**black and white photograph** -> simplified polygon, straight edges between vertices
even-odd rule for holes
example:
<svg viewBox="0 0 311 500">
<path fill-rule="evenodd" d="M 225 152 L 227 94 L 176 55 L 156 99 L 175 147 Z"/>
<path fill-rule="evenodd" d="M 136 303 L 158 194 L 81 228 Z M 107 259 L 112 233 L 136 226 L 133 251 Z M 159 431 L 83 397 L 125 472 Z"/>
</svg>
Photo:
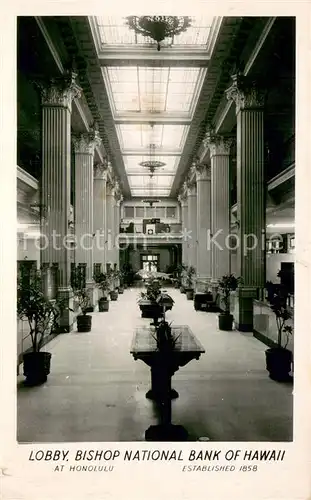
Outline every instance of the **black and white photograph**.
<svg viewBox="0 0 311 500">
<path fill-rule="evenodd" d="M 293 431 L 295 224 L 295 17 L 102 16 L 69 16 L 19 17 L 17 23 L 17 280 L 18 348 L 17 434 L 18 442 L 145 441 L 292 441 Z"/>
<path fill-rule="evenodd" d="M 311 118 L 310 55 L 307 50 L 311 13 L 302 6 L 271 2 L 270 6 L 199 2 L 135 5 L 122 3 L 49 1 L 24 7 L 12 0 L 12 13 L 1 19 L 0 44 L 2 75 L 0 138 L 4 155 L 0 186 L 1 218 L 1 282 L 0 317 L 3 339 L 0 365 L 3 408 L 0 427 L 4 453 L 0 457 L 0 474 L 4 500 L 120 500 L 229 499 L 303 500 L 310 492 L 310 379 L 310 227 L 310 153 L 308 133 Z"/>
</svg>

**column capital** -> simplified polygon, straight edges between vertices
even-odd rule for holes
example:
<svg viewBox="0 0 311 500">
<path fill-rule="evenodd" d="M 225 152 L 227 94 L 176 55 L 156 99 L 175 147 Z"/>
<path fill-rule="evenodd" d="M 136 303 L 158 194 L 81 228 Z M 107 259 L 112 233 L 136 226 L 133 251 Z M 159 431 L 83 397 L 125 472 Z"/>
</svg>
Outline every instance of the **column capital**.
<svg viewBox="0 0 311 500">
<path fill-rule="evenodd" d="M 225 91 L 226 95 L 228 101 L 234 101 L 236 105 L 236 114 L 241 110 L 248 109 L 262 109 L 264 106 L 266 91 L 266 89 L 255 81 L 252 80 L 240 74 L 236 74 L 231 77 L 233 82 L 231 86 Z"/>
<path fill-rule="evenodd" d="M 228 137 L 221 135 L 215 133 L 213 129 L 209 129 L 206 133 L 203 141 L 205 146 L 210 150 L 210 157 L 218 155 L 230 155 L 230 148 L 234 142 L 234 137 Z"/>
<path fill-rule="evenodd" d="M 190 196 L 195 196 L 197 194 L 196 191 L 196 183 L 194 182 L 189 182 L 191 181 L 187 182 L 187 194 L 188 198 Z"/>
<path fill-rule="evenodd" d="M 177 198 L 179 202 L 182 206 L 185 206 L 187 203 L 187 192 L 184 191 L 180 193 Z"/>
<path fill-rule="evenodd" d="M 198 182 L 211 179 L 211 173 L 210 168 L 209 166 L 205 164 L 201 164 L 197 162 L 196 164 L 195 162 L 195 167 L 196 181 Z"/>
<path fill-rule="evenodd" d="M 48 82 L 36 82 L 36 84 L 39 88 L 41 94 L 42 104 L 44 106 L 50 106 L 67 107 L 71 112 L 72 99 L 81 97 L 82 89 L 76 83 L 77 74 L 73 72 L 68 72 L 60 77 L 50 79 Z"/>
<path fill-rule="evenodd" d="M 108 178 L 107 181 L 107 195 L 115 196 L 115 182 L 113 180 Z"/>
<path fill-rule="evenodd" d="M 94 165 L 94 179 L 99 180 L 107 181 L 108 171 L 106 162 L 102 162 L 104 163 L 98 163 Z"/>
<path fill-rule="evenodd" d="M 94 129 L 92 131 L 72 136 L 75 152 L 77 154 L 84 154 L 93 155 L 96 146 L 100 144 L 101 140 L 98 131 Z"/>
</svg>

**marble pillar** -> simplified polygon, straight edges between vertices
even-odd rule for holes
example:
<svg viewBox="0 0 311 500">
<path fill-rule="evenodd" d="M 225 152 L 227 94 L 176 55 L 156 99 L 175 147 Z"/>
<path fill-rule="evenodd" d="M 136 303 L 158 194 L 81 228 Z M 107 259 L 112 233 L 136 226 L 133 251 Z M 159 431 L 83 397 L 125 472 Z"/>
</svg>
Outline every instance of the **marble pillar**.
<svg viewBox="0 0 311 500">
<path fill-rule="evenodd" d="M 238 292 L 237 305 L 235 311 L 235 321 L 238 328 L 244 331 L 253 331 L 253 299 L 257 297 L 260 289 L 265 285 L 265 232 L 266 228 L 265 215 L 266 210 L 265 201 L 265 191 L 266 187 L 265 180 L 264 155 L 264 113 L 263 113 L 265 93 L 264 89 L 258 87 L 256 83 L 240 75 L 233 75 L 233 85 L 226 91 L 228 99 L 234 101 L 236 105 L 237 127 L 237 184 L 238 260 L 238 273 L 241 277 L 243 283 Z"/>
<path fill-rule="evenodd" d="M 114 234 L 115 216 L 115 184 L 111 182 L 107 182 L 106 200 L 107 214 L 107 226 L 106 251 L 107 261 L 112 269 L 114 268 L 115 256 L 114 252 L 115 242 Z"/>
<path fill-rule="evenodd" d="M 73 306 L 73 294 L 70 283 L 70 251 L 69 232 L 70 210 L 71 178 L 71 109 L 72 99 L 81 95 L 81 89 L 75 84 L 76 74 L 69 73 L 59 79 L 55 79 L 45 86 L 40 86 L 42 98 L 42 176 L 41 193 L 42 233 L 41 264 L 46 267 L 56 266 L 58 270 L 58 279 L 57 294 L 64 304 L 64 310 L 60 319 L 60 331 L 71 331 L 73 326 L 73 315 L 70 310 Z"/>
<path fill-rule="evenodd" d="M 206 165 L 195 163 L 197 195 L 197 291 L 203 291 L 210 282 L 212 274 L 211 269 L 211 250 L 208 245 L 211 226 L 211 181 L 210 168 Z"/>
<path fill-rule="evenodd" d="M 75 225 L 76 247 L 75 257 L 76 265 L 82 264 L 86 264 L 86 285 L 90 298 L 90 306 L 94 306 L 94 295 L 95 287 L 93 277 L 94 272 L 93 265 L 93 251 L 95 239 L 93 221 L 93 200 L 94 176 L 93 172 L 94 154 L 95 147 L 100 143 L 99 132 L 93 131 L 73 136 L 73 140 L 75 155 Z"/>
<path fill-rule="evenodd" d="M 107 221 L 106 198 L 107 168 L 107 163 L 102 163 L 94 166 L 94 177 L 93 200 L 93 227 L 95 235 L 94 241 L 93 258 L 95 264 L 101 264 L 101 272 L 106 272 L 106 244 L 105 246 L 106 239 Z"/>
<path fill-rule="evenodd" d="M 187 265 L 188 265 L 188 241 L 186 235 L 187 230 L 188 226 L 188 204 L 187 197 L 186 193 L 181 193 L 178 197 L 181 207 L 181 216 L 182 238 L 182 264 Z"/>
<path fill-rule="evenodd" d="M 187 248 L 188 256 L 188 265 L 193 267 L 197 270 L 197 194 L 196 185 L 194 182 L 188 184 L 187 194 L 188 200 L 188 231 L 190 232 L 190 236 L 188 240 L 188 250 Z"/>
<path fill-rule="evenodd" d="M 230 161 L 230 148 L 233 141 L 231 138 L 227 138 L 217 135 L 210 131 L 206 134 L 205 142 L 208 147 L 210 152 L 211 168 L 211 235 L 210 239 L 212 272 L 212 281 L 216 286 L 222 277 L 230 273 L 230 243 L 229 239 L 230 229 Z"/>
</svg>

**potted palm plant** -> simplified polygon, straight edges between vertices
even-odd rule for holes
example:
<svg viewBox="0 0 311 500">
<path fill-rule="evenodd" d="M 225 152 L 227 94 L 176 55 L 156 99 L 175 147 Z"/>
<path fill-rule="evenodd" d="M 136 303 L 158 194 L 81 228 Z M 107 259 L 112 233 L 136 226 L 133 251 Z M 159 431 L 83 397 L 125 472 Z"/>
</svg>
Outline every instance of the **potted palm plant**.
<svg viewBox="0 0 311 500">
<path fill-rule="evenodd" d="M 231 291 L 235 291 L 241 282 L 241 278 L 236 277 L 232 274 L 228 274 L 223 276 L 219 282 L 218 286 L 220 291 L 222 295 L 221 299 L 224 305 L 224 311 L 220 313 L 218 317 L 219 319 L 219 329 L 221 330 L 228 331 L 232 330 L 233 322 L 233 316 L 230 312 L 230 295 Z"/>
<path fill-rule="evenodd" d="M 118 289 L 116 286 L 116 281 L 118 277 L 118 271 L 113 269 L 110 269 L 108 273 L 108 277 L 110 285 L 110 293 L 109 291 L 111 301 L 116 301 L 118 298 Z"/>
<path fill-rule="evenodd" d="M 194 291 L 193 286 L 193 278 L 194 278 L 196 274 L 196 269 L 193 267 L 195 266 L 189 265 L 191 266 L 187 266 L 186 271 L 185 289 L 186 295 L 188 300 L 193 300 Z"/>
<path fill-rule="evenodd" d="M 276 346 L 267 349 L 265 353 L 266 357 L 266 367 L 271 379 L 278 381 L 285 381 L 289 379 L 289 374 L 291 370 L 292 356 L 291 351 L 287 349 L 289 338 L 293 331 L 292 326 L 286 323 L 293 317 L 291 311 L 287 305 L 287 299 L 288 295 L 283 288 L 279 288 L 276 292 L 273 297 L 270 297 L 270 306 L 275 316 L 278 335 Z"/>
<path fill-rule="evenodd" d="M 85 284 L 85 280 L 82 268 L 79 267 L 75 269 L 74 274 L 72 278 L 72 289 L 73 287 L 75 301 L 80 309 L 80 313 L 77 317 L 77 328 L 78 332 L 87 332 L 91 330 L 92 322 L 92 316 L 86 313 L 90 312 L 90 301 Z"/>
<path fill-rule="evenodd" d="M 110 285 L 107 273 L 100 273 L 93 277 L 98 287 L 101 291 L 102 295 L 98 300 L 99 312 L 105 312 L 109 311 L 109 301 L 108 297 L 110 286 Z"/>
<path fill-rule="evenodd" d="M 51 353 L 41 351 L 50 334 L 56 332 L 58 327 L 58 320 L 63 309 L 63 303 L 59 300 L 50 300 L 44 295 L 43 288 L 43 279 L 40 271 L 33 271 L 30 276 L 22 273 L 18 280 L 17 289 L 17 313 L 19 318 L 23 320 L 27 318 L 31 340 L 31 351 L 27 352 L 23 354 L 23 362 L 24 374 L 26 377 L 25 384 L 32 386 L 41 384 L 45 382 L 50 371 Z"/>
</svg>

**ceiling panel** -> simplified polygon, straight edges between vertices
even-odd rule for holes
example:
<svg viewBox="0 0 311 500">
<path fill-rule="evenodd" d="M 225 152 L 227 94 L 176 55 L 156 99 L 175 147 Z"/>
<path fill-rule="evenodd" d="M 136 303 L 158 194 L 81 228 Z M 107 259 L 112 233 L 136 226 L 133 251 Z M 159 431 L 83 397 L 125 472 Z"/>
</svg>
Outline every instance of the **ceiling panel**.
<svg viewBox="0 0 311 500">
<path fill-rule="evenodd" d="M 143 45 L 147 46 L 155 44 L 154 40 L 136 33 L 128 28 L 125 17 L 117 16 L 97 16 L 96 21 L 101 43 L 103 47 L 107 46 L 118 46 L 123 44 L 130 45 Z M 205 48 L 207 45 L 212 25 L 215 17 L 210 16 L 191 17 L 191 25 L 185 32 L 178 35 L 173 38 L 169 37 L 160 43 L 163 46 L 192 46 L 198 48 Z"/>
<path fill-rule="evenodd" d="M 137 123 L 139 124 L 125 124 L 117 125 L 117 131 L 120 142 L 121 150 L 140 149 L 144 149 L 149 148 L 150 144 L 155 144 L 155 149 L 170 150 L 176 150 L 181 152 L 183 146 L 190 126 L 178 125 L 173 125 L 153 124 L 155 125 Z"/>
<path fill-rule="evenodd" d="M 108 88 L 116 113 L 129 112 L 151 113 L 180 112 L 190 114 L 192 108 L 196 97 L 196 90 L 201 79 L 200 76 L 205 70 L 201 68 L 172 67 L 166 68 L 159 68 L 138 66 L 124 67 L 115 67 L 110 66 L 103 68 L 103 72 L 106 77 Z"/>
<path fill-rule="evenodd" d="M 128 177 L 130 186 L 132 188 L 138 187 L 159 188 L 165 188 L 169 189 L 172 184 L 174 177 L 175 176 L 156 176 L 156 175 L 151 178 L 147 175 L 143 176 L 133 176 L 129 175 Z"/>
<path fill-rule="evenodd" d="M 143 167 L 139 165 L 142 161 L 146 161 L 150 160 L 150 155 L 144 155 L 140 156 L 123 156 L 126 171 L 128 174 L 141 172 L 143 174 L 149 174 L 148 168 Z M 152 156 L 152 158 L 158 161 L 165 163 L 165 166 L 158 169 L 162 172 L 175 172 L 180 158 L 179 156 L 162 156 Z"/>
</svg>

